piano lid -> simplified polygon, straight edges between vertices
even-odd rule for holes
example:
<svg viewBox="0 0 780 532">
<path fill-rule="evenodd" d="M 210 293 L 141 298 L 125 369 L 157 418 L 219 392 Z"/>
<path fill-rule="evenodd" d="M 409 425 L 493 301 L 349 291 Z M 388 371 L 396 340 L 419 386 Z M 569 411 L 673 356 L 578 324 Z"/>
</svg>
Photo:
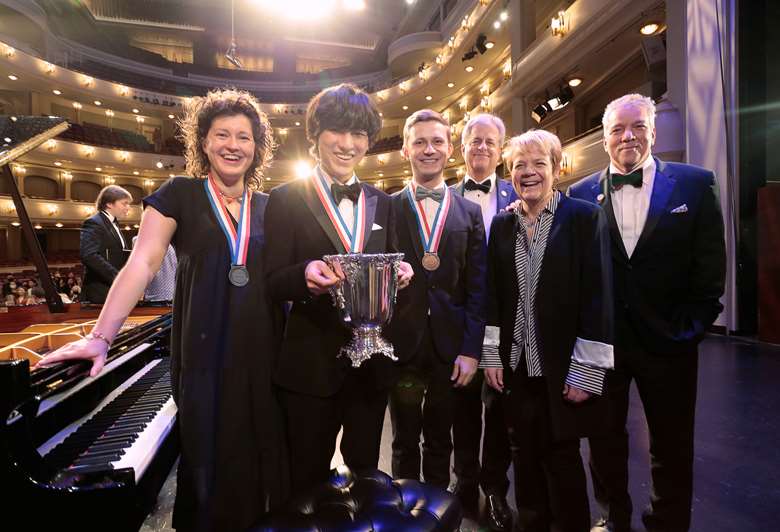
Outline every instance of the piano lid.
<svg viewBox="0 0 780 532">
<path fill-rule="evenodd" d="M 55 136 L 68 129 L 69 124 L 63 117 L 12 116 L 0 116 L 0 167 L 17 159 Z"/>
</svg>

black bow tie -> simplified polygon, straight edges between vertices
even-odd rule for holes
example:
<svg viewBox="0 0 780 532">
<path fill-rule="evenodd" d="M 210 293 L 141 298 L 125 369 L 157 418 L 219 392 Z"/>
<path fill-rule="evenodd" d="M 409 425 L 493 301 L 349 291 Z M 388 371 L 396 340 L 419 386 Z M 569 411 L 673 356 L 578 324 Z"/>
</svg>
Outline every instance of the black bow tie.
<svg viewBox="0 0 780 532">
<path fill-rule="evenodd" d="M 344 185 L 334 182 L 331 186 L 331 192 L 335 202 L 338 205 L 342 199 L 346 198 L 350 199 L 353 203 L 357 202 L 361 191 L 360 183 L 357 181 L 350 185 Z"/>
<path fill-rule="evenodd" d="M 489 193 L 491 188 L 492 182 L 490 179 L 486 180 L 481 183 L 478 183 L 471 179 L 465 180 L 464 186 L 465 190 L 478 190 L 484 193 Z"/>
<path fill-rule="evenodd" d="M 636 188 L 641 188 L 643 179 L 643 169 L 639 169 L 627 174 L 611 174 L 610 178 L 613 189 L 619 190 L 623 185 L 630 185 Z"/>
</svg>

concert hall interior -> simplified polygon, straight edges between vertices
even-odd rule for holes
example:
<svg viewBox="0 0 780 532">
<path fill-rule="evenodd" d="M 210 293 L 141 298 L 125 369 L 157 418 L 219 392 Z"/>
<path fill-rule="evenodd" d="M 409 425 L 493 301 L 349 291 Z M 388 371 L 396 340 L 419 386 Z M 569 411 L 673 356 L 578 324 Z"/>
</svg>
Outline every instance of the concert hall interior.
<svg viewBox="0 0 780 532">
<path fill-rule="evenodd" d="M 83 515 L 100 505 L 103 530 L 171 531 L 179 445 L 168 348 L 176 320 L 171 314 L 173 296 L 144 296 L 110 345 L 104 377 L 90 377 L 86 362 L 32 368 L 46 353 L 93 332 L 109 284 L 97 300 L 82 259 L 86 221 L 100 214 L 100 191 L 113 184 L 130 194 L 129 209 L 113 211 L 107 222 L 124 255 L 138 235 L 145 198 L 187 171 L 181 120 L 189 102 L 213 89 L 233 87 L 253 93 L 270 122 L 276 146 L 271 166 L 263 171 L 262 192 L 311 177 L 316 163 L 306 131 L 307 104 L 321 89 L 350 82 L 367 93 L 381 116 L 381 129 L 354 171 L 360 180 L 390 195 L 412 189 L 413 167 L 403 153 L 406 117 L 421 109 L 435 109 L 451 124 L 452 151 L 442 170 L 447 186 L 464 182 L 468 172 L 461 137 L 470 118 L 486 112 L 502 118 L 508 138 L 534 128 L 553 132 L 562 143 L 559 191 L 611 166 L 602 121 L 606 104 L 628 93 L 638 93 L 656 102 L 654 157 L 712 170 L 724 224 L 726 270 L 721 312 L 699 347 L 690 531 L 700 532 L 774 529 L 780 504 L 780 427 L 775 383 L 780 376 L 780 131 L 780 70 L 774 54 L 780 49 L 780 3 L 767 0 L 291 0 L 0 0 L 0 283 L 0 470 L 1 530 L 30 530 L 20 509 L 43 507 L 64 530 L 79 527 Z M 139 406 L 147 418 L 108 439 L 133 433 L 131 447 L 117 441 L 112 469 L 127 468 L 114 480 L 126 486 L 94 499 L 64 496 L 77 470 L 89 476 L 106 462 L 83 454 L 89 442 L 69 449 L 64 444 L 106 422 L 98 413 L 123 391 L 140 389 L 154 400 Z M 640 511 L 649 501 L 651 445 L 640 396 L 632 385 L 629 407 L 629 490 L 634 500 L 632 530 L 646 530 Z M 393 430 L 389 408 L 384 422 L 378 469 L 391 474 Z M 459 530 L 485 530 L 486 497 L 481 497 L 479 515 L 465 515 Z M 589 444 L 584 437 L 581 449 L 587 475 L 591 518 L 598 518 L 588 465 Z M 495 176 L 511 182 L 511 169 L 499 158 Z M 42 494 L 23 483 L 51 486 Z M 515 512 L 514 485 L 506 497 Z M 686 213 L 693 203 L 671 210 Z M 338 449 L 331 464 L 342 464 Z"/>
</svg>

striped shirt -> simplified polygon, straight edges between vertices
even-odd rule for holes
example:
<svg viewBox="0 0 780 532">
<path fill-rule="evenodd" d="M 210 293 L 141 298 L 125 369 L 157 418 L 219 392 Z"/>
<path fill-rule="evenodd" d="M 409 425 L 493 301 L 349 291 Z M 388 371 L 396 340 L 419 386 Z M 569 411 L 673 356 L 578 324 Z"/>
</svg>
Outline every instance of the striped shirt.
<svg viewBox="0 0 780 532">
<path fill-rule="evenodd" d="M 519 225 L 523 230 L 518 231 L 515 243 L 514 258 L 518 290 L 518 298 L 509 361 L 511 369 L 516 370 L 524 352 L 526 369 L 528 377 L 540 377 L 546 375 L 537 335 L 537 324 L 536 299 L 547 242 L 561 195 L 560 191 L 554 191 L 552 197 L 537 218 L 533 226 L 533 238 L 529 240 L 526 228 L 525 217 L 519 209 L 515 211 L 519 219 Z M 566 379 L 567 384 L 597 395 L 601 395 L 605 373 L 604 369 L 586 365 L 572 359 Z M 496 343 L 487 338 L 480 367 L 502 367 Z"/>
</svg>

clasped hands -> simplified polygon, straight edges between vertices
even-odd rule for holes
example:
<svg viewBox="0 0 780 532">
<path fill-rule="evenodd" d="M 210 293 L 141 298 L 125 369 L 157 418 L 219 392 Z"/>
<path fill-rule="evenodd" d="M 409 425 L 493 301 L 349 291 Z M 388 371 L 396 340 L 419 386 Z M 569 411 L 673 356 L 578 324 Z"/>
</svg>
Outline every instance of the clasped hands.
<svg viewBox="0 0 780 532">
<path fill-rule="evenodd" d="M 340 282 L 345 279 L 345 275 L 337 263 L 332 269 L 328 264 L 321 260 L 313 260 L 306 266 L 305 273 L 305 278 L 307 287 L 310 292 L 315 295 L 321 295 L 326 293 Z M 414 274 L 411 266 L 409 263 L 401 261 L 399 264 L 397 277 L 398 289 L 402 289 L 408 286 Z"/>
</svg>

